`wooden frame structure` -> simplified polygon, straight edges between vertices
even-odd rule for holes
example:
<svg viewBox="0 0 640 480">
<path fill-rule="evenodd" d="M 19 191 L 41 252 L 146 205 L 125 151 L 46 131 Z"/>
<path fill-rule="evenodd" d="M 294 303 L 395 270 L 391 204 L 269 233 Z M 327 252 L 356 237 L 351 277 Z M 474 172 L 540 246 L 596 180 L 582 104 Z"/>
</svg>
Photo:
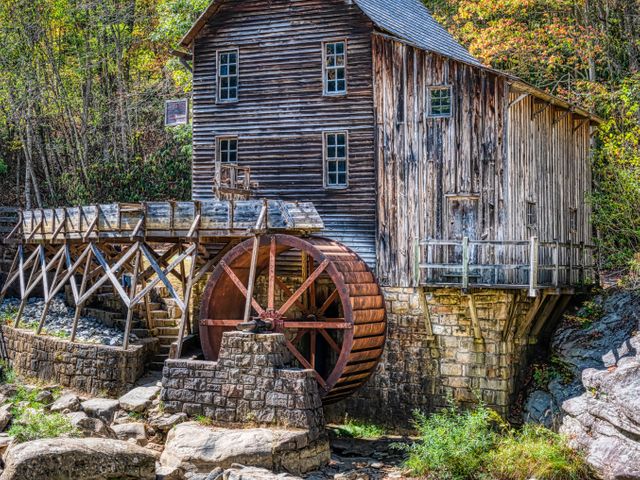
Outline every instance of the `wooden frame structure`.
<svg viewBox="0 0 640 480">
<path fill-rule="evenodd" d="M 111 285 L 127 310 L 123 348 L 128 348 L 134 308 L 149 301 L 149 292 L 161 282 L 181 312 L 178 342 L 173 356 L 180 356 L 184 336 L 192 332 L 189 309 L 193 286 L 210 272 L 231 247 L 246 238 L 257 238 L 259 234 L 269 232 L 307 234 L 323 229 L 323 223 L 312 204 L 268 200 L 213 200 L 206 202 L 149 202 L 137 204 L 113 204 L 68 208 L 31 210 L 22 212 L 19 222 L 5 241 L 17 244 L 16 253 L 6 281 L 0 292 L 0 302 L 11 285 L 18 283 L 21 301 L 14 324 L 18 328 L 27 299 L 37 288 L 41 289 L 46 304 L 35 333 L 42 333 L 51 302 L 66 284 L 70 285 L 75 304 L 71 341 L 75 341 L 78 321 L 85 303 L 104 285 Z M 149 322 L 148 307 L 144 308 Z"/>
</svg>

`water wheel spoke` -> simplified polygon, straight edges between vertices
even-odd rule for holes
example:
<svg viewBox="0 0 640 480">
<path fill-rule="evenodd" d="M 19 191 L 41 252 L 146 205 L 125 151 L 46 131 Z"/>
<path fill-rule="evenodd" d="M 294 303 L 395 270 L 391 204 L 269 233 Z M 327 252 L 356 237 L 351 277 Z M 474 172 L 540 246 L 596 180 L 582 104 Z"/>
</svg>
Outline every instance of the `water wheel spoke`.
<svg viewBox="0 0 640 480">
<path fill-rule="evenodd" d="M 275 293 L 276 271 L 276 240 L 272 235 L 270 243 L 269 261 L 268 274 L 268 290 L 267 294 L 268 300 L 268 310 L 273 311 L 275 307 Z"/>
<path fill-rule="evenodd" d="M 312 370 L 316 379 L 323 389 L 328 388 L 324 379 L 315 369 L 296 347 L 287 339 L 285 338 L 286 345 L 287 347 L 304 368 Z"/>
<path fill-rule="evenodd" d="M 310 286 L 322 273 L 329 264 L 329 260 L 325 259 L 311 275 L 309 275 L 303 283 L 289 299 L 282 305 L 278 311 L 279 315 L 284 315 L 291 307 L 300 297 L 303 293 L 307 291 Z"/>
<path fill-rule="evenodd" d="M 339 354 L 341 350 L 337 344 L 334 340 L 325 329 L 320 329 L 318 330 L 327 343 L 333 351 Z"/>
<path fill-rule="evenodd" d="M 225 262 L 220 262 L 225 272 L 240 291 L 246 299 L 248 295 L 247 289 L 233 271 Z M 253 307 L 259 315 L 265 311 L 252 296 L 251 303 Z"/>
<path fill-rule="evenodd" d="M 275 280 L 275 282 L 279 289 L 288 297 L 292 297 L 294 295 L 293 294 L 286 284 L 278 277 L 276 275 Z M 295 302 L 296 305 L 303 313 L 307 313 L 307 309 L 305 305 L 303 305 L 297 298 Z"/>
<path fill-rule="evenodd" d="M 309 285 L 308 302 L 309 306 L 312 311 L 316 309 L 316 295 L 315 280 Z M 308 267 L 308 271 L 311 276 L 314 271 L 315 266 L 313 257 L 309 257 Z"/>
<path fill-rule="evenodd" d="M 330 329 L 347 330 L 352 328 L 352 324 L 345 322 L 344 323 L 344 319 L 335 319 L 338 320 L 343 320 L 343 321 L 292 321 L 284 320 L 284 329 L 306 329 L 310 330 L 325 329 Z"/>
<path fill-rule="evenodd" d="M 339 294 L 337 289 L 335 289 L 329 296 L 325 301 L 317 312 L 317 316 L 322 316 L 335 300 L 338 299 Z"/>
<path fill-rule="evenodd" d="M 292 341 L 293 345 L 294 344 L 298 343 L 304 336 L 305 334 L 309 332 L 309 330 L 304 329 L 300 329 Z"/>
<path fill-rule="evenodd" d="M 200 325 L 218 327 L 235 327 L 244 321 L 241 319 L 200 319 Z"/>
</svg>

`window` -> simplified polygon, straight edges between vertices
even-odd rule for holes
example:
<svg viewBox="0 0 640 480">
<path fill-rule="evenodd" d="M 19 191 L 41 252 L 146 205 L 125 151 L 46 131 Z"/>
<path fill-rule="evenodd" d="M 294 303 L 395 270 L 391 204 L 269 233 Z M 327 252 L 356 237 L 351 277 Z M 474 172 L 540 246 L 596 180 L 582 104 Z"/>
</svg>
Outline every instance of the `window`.
<svg viewBox="0 0 640 480">
<path fill-rule="evenodd" d="M 428 99 L 429 103 L 428 108 L 428 117 L 450 117 L 452 113 L 452 92 L 451 87 L 444 86 L 442 87 L 429 87 L 429 92 Z"/>
<path fill-rule="evenodd" d="M 341 95 L 346 93 L 346 41 L 340 41 L 338 42 L 330 42 L 324 43 L 324 95 Z"/>
<path fill-rule="evenodd" d="M 572 233 L 573 233 L 577 232 L 578 220 L 577 209 L 573 208 L 571 208 L 569 212 L 569 228 Z"/>
<path fill-rule="evenodd" d="M 217 61 L 218 65 L 217 74 L 218 102 L 230 102 L 237 101 L 238 97 L 238 50 L 218 51 Z"/>
<path fill-rule="evenodd" d="M 347 151 L 347 132 L 329 132 L 325 133 L 324 142 L 325 183 L 326 188 L 345 188 L 348 186 Z"/>
<path fill-rule="evenodd" d="M 537 220 L 536 203 L 534 202 L 527 202 L 526 217 L 527 227 L 533 229 L 537 226 Z"/>
<path fill-rule="evenodd" d="M 226 163 L 237 164 L 238 148 L 238 142 L 237 138 L 233 137 L 221 137 L 217 139 L 217 159 L 222 163 Z"/>
</svg>

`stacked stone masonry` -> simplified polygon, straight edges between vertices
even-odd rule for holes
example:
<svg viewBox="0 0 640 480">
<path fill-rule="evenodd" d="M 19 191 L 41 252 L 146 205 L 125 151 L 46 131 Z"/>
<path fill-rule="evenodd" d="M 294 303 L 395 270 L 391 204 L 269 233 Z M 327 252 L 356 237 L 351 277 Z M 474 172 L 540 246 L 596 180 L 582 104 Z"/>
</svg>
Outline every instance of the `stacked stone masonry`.
<svg viewBox="0 0 640 480">
<path fill-rule="evenodd" d="M 309 429 L 311 439 L 317 439 L 324 426 L 324 417 L 316 380 L 312 371 L 285 367 L 291 362 L 283 334 L 257 334 L 241 332 L 226 332 L 223 336 L 218 362 L 194 360 L 166 360 L 163 373 L 161 398 L 166 411 L 186 413 L 190 415 L 203 415 L 221 424 L 251 424 L 289 428 Z"/>
<path fill-rule="evenodd" d="M 51 382 L 93 395 L 104 394 L 112 396 L 118 396 L 133 388 L 135 383 L 145 372 L 145 366 L 158 349 L 158 340 L 154 338 L 143 339 L 141 343 L 132 345 L 125 351 L 120 347 L 111 347 L 103 345 L 83 343 L 72 343 L 67 340 L 44 335 L 37 335 L 32 331 L 4 326 L 3 329 L 8 353 L 14 370 L 22 376 L 39 379 L 46 382 Z"/>
<path fill-rule="evenodd" d="M 384 292 L 387 311 L 388 329 L 384 355 L 374 376 L 355 396 L 329 409 L 327 413 L 330 419 L 341 417 L 345 414 L 372 419 L 387 418 L 390 423 L 406 424 L 411 420 L 413 410 L 434 411 L 447 405 L 451 398 L 462 404 L 473 404 L 480 399 L 503 415 L 507 414 L 517 388 L 519 376 L 530 341 L 530 311 L 535 303 L 524 290 L 479 289 L 463 293 L 459 289 L 437 288 L 430 289 L 385 287 Z"/>
</svg>

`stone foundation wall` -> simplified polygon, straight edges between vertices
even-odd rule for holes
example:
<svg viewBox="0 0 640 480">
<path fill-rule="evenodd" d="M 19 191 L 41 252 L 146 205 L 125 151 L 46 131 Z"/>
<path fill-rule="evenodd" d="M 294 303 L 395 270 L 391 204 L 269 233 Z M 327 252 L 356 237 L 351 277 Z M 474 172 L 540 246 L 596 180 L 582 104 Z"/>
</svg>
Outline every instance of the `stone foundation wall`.
<svg viewBox="0 0 640 480">
<path fill-rule="evenodd" d="M 413 410 L 433 411 L 447 405 L 450 397 L 463 405 L 476 403 L 478 397 L 489 406 L 506 416 L 516 390 L 519 370 L 530 342 L 529 333 L 533 317 L 530 312 L 535 302 L 521 290 L 480 289 L 464 294 L 458 289 L 387 288 L 383 289 L 386 303 L 388 327 L 385 351 L 377 371 L 368 384 L 351 398 L 327 409 L 328 416 L 333 419 L 347 414 L 377 420 L 384 418 L 395 425 L 407 425 L 411 419 Z"/>
<path fill-rule="evenodd" d="M 187 360 L 166 360 L 163 372 L 161 399 L 167 412 L 184 412 L 191 415 L 204 415 L 219 423 L 245 423 L 269 426 L 288 427 L 308 429 L 312 438 L 317 438 L 324 425 L 324 418 L 317 384 L 312 371 L 285 367 L 291 360 L 282 334 L 256 334 L 241 332 L 225 332 L 223 339 L 218 362 Z"/>
<path fill-rule="evenodd" d="M 3 326 L 7 349 L 13 369 L 20 375 L 54 383 L 93 395 L 104 394 L 111 396 L 119 396 L 134 387 L 135 381 L 144 374 L 146 365 L 158 349 L 158 340 L 154 338 L 143 339 L 140 344 L 131 345 L 126 351 L 119 347 L 111 347 L 103 345 L 72 343 L 67 340 L 44 335 L 36 335 L 33 331 Z"/>
</svg>

